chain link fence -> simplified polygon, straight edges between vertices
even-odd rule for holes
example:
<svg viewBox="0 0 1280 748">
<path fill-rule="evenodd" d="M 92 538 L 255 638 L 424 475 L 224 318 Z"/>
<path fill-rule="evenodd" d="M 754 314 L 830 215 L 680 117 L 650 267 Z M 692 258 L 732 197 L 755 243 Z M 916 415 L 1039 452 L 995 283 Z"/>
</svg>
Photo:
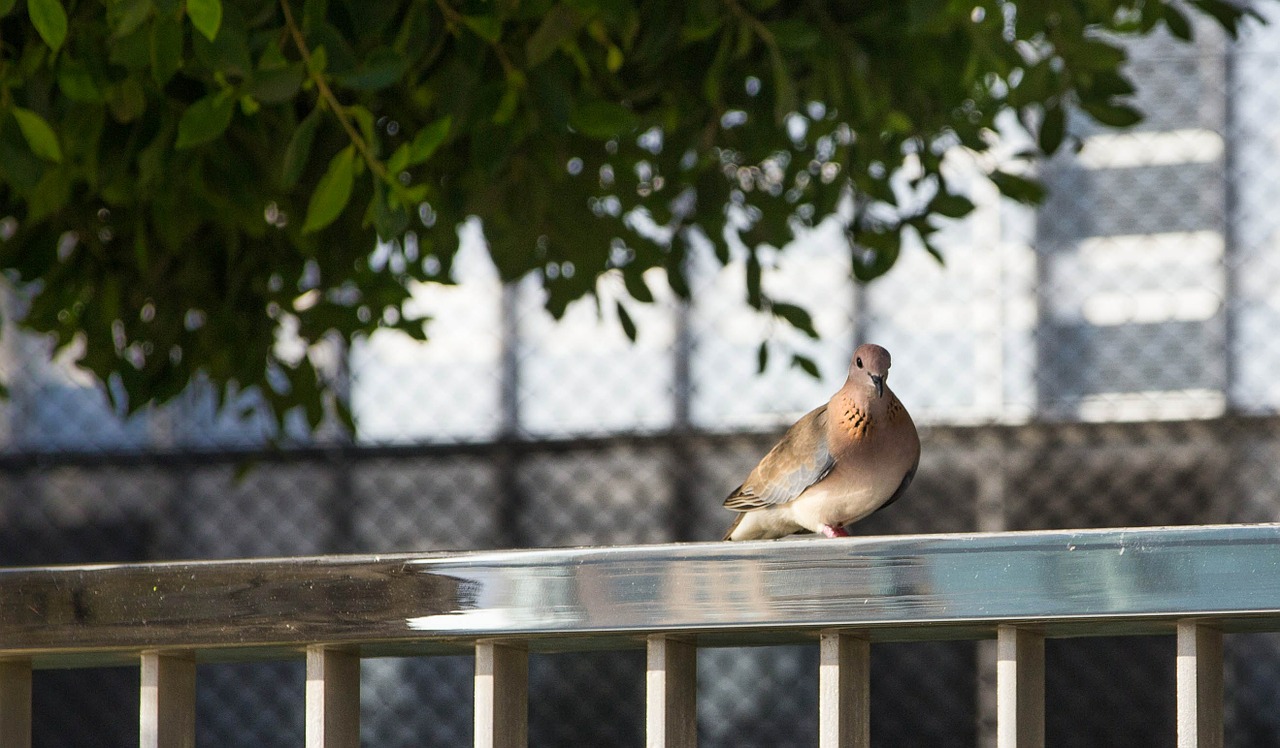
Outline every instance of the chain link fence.
<svg viewBox="0 0 1280 748">
<path fill-rule="evenodd" d="M 216 415 L 199 385 L 166 408 L 121 421 L 94 387 L 41 341 L 7 329 L 0 341 L 0 366 L 13 394 L 0 411 L 0 565 L 717 540 L 732 517 L 719 503 L 773 443 L 782 427 L 838 389 L 855 343 L 872 339 L 894 351 L 893 387 L 921 425 L 925 454 L 908 499 L 854 527 L 857 535 L 1280 520 L 1280 196 L 1280 88 L 1280 30 L 1255 28 L 1233 45 L 1206 28 L 1192 47 L 1157 36 L 1132 44 L 1132 68 L 1147 121 L 1118 134 L 1074 121 L 1084 147 L 1042 167 L 1050 198 L 1035 212 L 999 200 L 989 186 L 973 182 L 974 217 L 947 228 L 947 267 L 911 250 L 889 276 L 865 288 L 850 282 L 849 252 L 832 226 L 820 227 L 765 263 L 769 294 L 812 307 L 822 343 L 805 340 L 745 310 L 742 263 L 722 267 L 705 251 L 691 258 L 693 303 L 629 304 L 641 335 L 631 346 L 605 305 L 578 305 L 558 324 L 544 314 L 535 285 L 501 286 L 469 225 L 455 288 L 424 288 L 416 302 L 435 319 L 428 346 L 381 334 L 348 353 L 349 391 L 361 430 L 353 438 L 324 434 L 281 451 L 263 449 L 263 424 Z M 1049 641 L 1046 693 L 1049 745 L 1093 746 L 1172 744 L 1175 647 L 1171 637 Z M 873 648 L 872 735 L 878 746 L 992 744 L 994 655 L 989 642 L 882 644 Z M 817 652 L 812 646 L 700 651 L 699 732 L 706 746 L 807 746 L 816 736 Z M 643 652 L 532 655 L 529 743 L 536 746 L 639 745 L 643 738 Z M 465 657 L 368 660 L 362 674 L 362 741 L 375 746 L 463 745 L 471 740 L 472 662 Z M 292 746 L 303 740 L 301 663 L 200 665 L 197 743 L 204 746 Z M 136 743 L 137 670 L 107 669 L 93 675 L 38 671 L 35 678 L 36 746 L 128 745 Z M 1261 634 L 1227 636 L 1227 742 L 1234 747 L 1280 744 L 1280 718 L 1272 703 L 1280 681 L 1280 638 Z M 813 357 L 823 377 L 815 381 L 787 363 L 791 350 Z M 776 343 L 768 370 L 756 376 L 756 347 L 763 334 Z"/>
</svg>

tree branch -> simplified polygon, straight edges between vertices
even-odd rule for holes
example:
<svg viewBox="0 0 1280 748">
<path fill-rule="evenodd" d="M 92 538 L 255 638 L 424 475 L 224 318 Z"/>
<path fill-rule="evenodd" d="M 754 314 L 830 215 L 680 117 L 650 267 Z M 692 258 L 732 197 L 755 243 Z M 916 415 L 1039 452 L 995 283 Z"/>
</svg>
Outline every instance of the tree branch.
<svg viewBox="0 0 1280 748">
<path fill-rule="evenodd" d="M 464 17 L 444 0 L 435 0 L 437 6 L 444 17 L 449 30 L 456 35 L 456 30 L 459 25 L 466 25 Z M 493 50 L 501 65 L 508 80 L 515 76 L 522 76 L 499 43 L 482 38 Z"/>
<path fill-rule="evenodd" d="M 361 135 L 328 84 L 323 75 L 314 69 L 311 52 L 301 32 L 294 19 L 288 0 L 279 0 L 288 31 L 305 64 L 309 78 L 315 83 L 320 96 L 329 106 L 371 170 L 384 182 L 398 186 L 398 182 L 392 179 L 381 160 L 373 153 L 369 144 Z"/>
</svg>

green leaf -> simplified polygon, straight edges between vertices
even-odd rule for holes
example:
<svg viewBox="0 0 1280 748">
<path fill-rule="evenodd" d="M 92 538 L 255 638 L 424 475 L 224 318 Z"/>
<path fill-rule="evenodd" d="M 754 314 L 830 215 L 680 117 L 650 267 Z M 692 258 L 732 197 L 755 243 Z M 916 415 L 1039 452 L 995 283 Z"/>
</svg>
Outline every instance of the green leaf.
<svg viewBox="0 0 1280 748">
<path fill-rule="evenodd" d="M 216 92 L 196 101 L 185 110 L 178 124 L 178 132 L 175 148 L 184 149 L 207 143 L 221 136 L 230 124 L 234 110 L 235 98 L 226 92 Z"/>
<path fill-rule="evenodd" d="M 497 17 L 488 15 L 463 16 L 463 23 L 477 35 L 486 41 L 492 43 L 497 43 L 501 37 L 502 23 Z"/>
<path fill-rule="evenodd" d="M 818 339 L 819 335 L 814 326 L 811 316 L 808 311 L 801 307 L 790 303 L 774 302 L 771 309 L 774 315 L 786 321 L 792 326 L 814 339 Z"/>
<path fill-rule="evenodd" d="M 305 0 L 303 10 L 303 30 L 308 33 L 312 30 L 321 26 L 325 23 L 328 4 L 327 0 Z"/>
<path fill-rule="evenodd" d="M 75 177 L 89 185 L 97 183 L 102 135 L 106 117 L 105 106 L 74 106 L 67 109 L 67 116 L 60 120 L 58 135 L 66 159 L 77 161 Z"/>
<path fill-rule="evenodd" d="M 376 142 L 377 138 L 376 131 L 376 121 L 374 116 L 368 108 L 360 104 L 354 104 L 345 108 L 346 113 L 355 121 L 367 142 Z"/>
<path fill-rule="evenodd" d="M 107 18 L 113 36 L 119 39 L 126 37 L 136 30 L 151 17 L 154 11 L 154 6 L 151 0 L 116 0 L 115 4 L 109 4 Z"/>
<path fill-rule="evenodd" d="M 260 71 L 281 69 L 291 65 L 287 57 L 286 59 L 282 45 L 286 42 L 282 39 L 274 43 L 267 44 L 258 58 L 257 67 Z M 290 41 L 288 44 L 292 50 L 292 44 Z"/>
<path fill-rule="evenodd" d="M 198 31 L 190 34 L 191 46 L 194 58 L 201 64 L 228 77 L 250 78 L 254 72 L 253 56 L 250 51 L 250 25 L 243 18 L 235 5 L 222 6 L 222 19 L 215 38 L 209 39 L 205 34 Z"/>
<path fill-rule="evenodd" d="M 930 204 L 931 210 L 944 217 L 958 219 L 966 216 L 973 211 L 975 206 L 966 196 L 950 193 L 944 188 L 934 197 Z"/>
<path fill-rule="evenodd" d="M 407 61 L 390 47 L 378 47 L 366 55 L 353 71 L 336 76 L 337 80 L 344 86 L 359 90 L 376 90 L 388 87 L 396 83 L 404 73 Z"/>
<path fill-rule="evenodd" d="M 916 128 L 910 117 L 902 111 L 893 110 L 885 113 L 882 127 L 885 132 L 906 135 L 910 133 Z"/>
<path fill-rule="evenodd" d="M 353 409 L 344 397 L 338 397 L 333 399 L 332 403 L 333 407 L 333 413 L 343 430 L 343 434 L 347 437 L 353 439 L 359 432 Z M 421 342 L 426 342 L 425 332 L 421 337 Z"/>
<path fill-rule="evenodd" d="M 186 0 L 186 12 L 194 27 L 207 39 L 212 42 L 217 36 L 221 25 L 223 12 L 221 0 Z"/>
<path fill-rule="evenodd" d="M 495 124 L 504 125 L 510 122 L 514 115 L 518 106 L 520 89 L 516 86 L 508 84 L 505 88 L 503 95 L 496 109 L 491 117 L 491 121 Z"/>
<path fill-rule="evenodd" d="M 60 49 L 66 37 L 68 21 L 65 10 L 59 0 L 28 0 L 27 6 L 30 19 L 37 32 L 49 47 L 56 52 Z"/>
<path fill-rule="evenodd" d="M 166 128 L 138 153 L 136 160 L 138 171 L 138 184 L 146 188 L 151 188 L 165 178 L 166 169 L 171 163 L 172 144 L 174 135 L 172 126 Z"/>
<path fill-rule="evenodd" d="M 853 265 L 854 275 L 860 281 L 867 282 L 883 275 L 896 263 L 901 251 L 901 226 L 855 231 L 850 238 L 856 249 Z"/>
<path fill-rule="evenodd" d="M 386 166 L 387 172 L 393 176 L 397 175 L 407 168 L 409 162 L 410 144 L 406 143 L 399 146 L 386 161 Z"/>
<path fill-rule="evenodd" d="M 762 269 L 758 256 L 755 251 L 749 251 L 745 266 L 745 275 L 747 299 L 749 305 L 756 310 L 763 308 L 763 296 L 761 286 Z"/>
<path fill-rule="evenodd" d="M 38 222 L 62 209 L 70 197 L 71 187 L 69 176 L 66 169 L 48 169 L 44 177 L 33 192 L 29 195 L 27 221 Z"/>
<path fill-rule="evenodd" d="M 82 63 L 72 59 L 68 56 L 64 56 L 58 70 L 58 88 L 69 100 L 87 103 L 98 103 L 104 101 L 104 94 L 99 88 L 88 68 Z"/>
<path fill-rule="evenodd" d="M 288 102 L 299 92 L 306 76 L 304 67 L 300 64 L 291 64 L 286 66 L 255 70 L 249 89 L 251 94 L 261 102 L 271 104 Z"/>
<path fill-rule="evenodd" d="M 945 257 L 939 248 L 932 242 L 926 238 L 922 238 L 922 242 L 926 250 L 940 266 L 946 266 Z"/>
<path fill-rule="evenodd" d="M 1092 117 L 1100 123 L 1112 127 L 1123 128 L 1130 127 L 1142 121 L 1143 115 L 1134 107 L 1122 104 L 1115 104 L 1100 102 L 1081 101 L 1080 106 Z"/>
<path fill-rule="evenodd" d="M 32 152 L 40 158 L 60 164 L 62 160 L 62 152 L 54 131 L 43 117 L 33 111 L 15 106 L 11 110 L 16 120 L 23 136 Z"/>
<path fill-rule="evenodd" d="M 1060 105 L 1048 105 L 1044 112 L 1044 116 L 1038 135 L 1038 144 L 1042 152 L 1047 155 L 1051 155 L 1057 151 L 1065 137 L 1065 111 Z"/>
<path fill-rule="evenodd" d="M 908 33 L 914 35 L 941 35 L 949 29 L 954 11 L 948 12 L 948 0 L 910 0 L 904 3 L 909 9 L 909 22 L 907 28 Z"/>
<path fill-rule="evenodd" d="M 1089 90 L 1091 96 L 1113 97 L 1118 96 L 1129 96 L 1136 92 L 1134 85 L 1122 74 L 1114 70 L 1098 72 L 1094 74 Z"/>
<path fill-rule="evenodd" d="M 446 115 L 418 131 L 412 142 L 404 143 L 392 155 L 387 161 L 387 171 L 393 174 L 399 174 L 405 169 L 424 163 L 442 144 L 449 133 L 449 127 L 453 127 L 453 116 Z"/>
<path fill-rule="evenodd" d="M 1126 51 L 1120 46 L 1111 44 L 1096 38 L 1084 38 L 1075 40 L 1071 47 L 1062 50 L 1063 57 L 1068 57 L 1076 65 L 1083 69 L 1095 71 L 1114 70 L 1125 62 L 1128 56 Z"/>
<path fill-rule="evenodd" d="M 643 268 L 633 265 L 628 268 L 622 270 L 622 275 L 626 289 L 633 299 L 644 303 L 654 303 L 654 297 L 643 278 L 642 273 Z"/>
<path fill-rule="evenodd" d="M 818 28 L 812 24 L 800 18 L 789 18 L 782 20 L 770 22 L 766 24 L 779 48 L 787 51 L 800 52 L 805 52 L 816 48 L 821 41 L 821 35 Z"/>
<path fill-rule="evenodd" d="M 354 179 L 356 153 L 354 145 L 349 145 L 332 158 L 326 172 L 319 182 L 310 200 L 302 232 L 309 233 L 325 228 L 339 216 L 350 200 Z"/>
<path fill-rule="evenodd" d="M 794 82 L 790 74 L 785 61 L 781 54 L 775 49 L 771 49 L 771 63 L 774 86 L 774 115 L 777 122 L 782 123 L 789 114 L 797 110 L 798 106 L 798 98 Z"/>
<path fill-rule="evenodd" d="M 426 162 L 446 139 L 452 125 L 452 116 L 446 115 L 421 129 L 415 137 L 409 149 L 407 166 L 417 165 Z"/>
<path fill-rule="evenodd" d="M 310 74 L 316 76 L 320 76 L 325 74 L 328 68 L 328 60 L 327 51 L 324 46 L 318 46 L 313 49 L 310 58 L 307 62 L 307 69 Z"/>
<path fill-rule="evenodd" d="M 549 59 L 562 42 L 575 36 L 589 18 L 578 9 L 566 3 L 558 3 L 543 15 L 540 25 L 530 37 L 525 46 L 526 62 L 529 67 L 534 67 Z"/>
<path fill-rule="evenodd" d="M 1051 96 L 1061 88 L 1058 78 L 1059 72 L 1054 70 L 1054 63 L 1062 62 L 1056 58 L 1048 58 L 1037 62 L 1026 67 L 1022 79 L 1009 93 L 1008 100 L 1011 106 L 1020 108 L 1032 103 L 1042 101 Z"/>
<path fill-rule="evenodd" d="M 107 91 L 106 98 L 114 117 L 121 122 L 130 122 L 138 118 L 146 110 L 146 97 L 141 85 L 136 78 L 126 77 Z"/>
<path fill-rule="evenodd" d="M 607 140 L 634 131 L 639 125 L 639 119 L 631 110 L 612 102 L 601 100 L 594 100 L 582 104 L 576 107 L 571 114 L 569 123 L 576 130 L 586 136 L 602 140 Z"/>
<path fill-rule="evenodd" d="M 182 25 L 171 18 L 157 15 L 151 26 L 150 51 L 152 77 L 158 86 L 164 86 L 182 66 L 184 41 Z"/>
<path fill-rule="evenodd" d="M 793 354 L 791 361 L 792 367 L 798 367 L 815 379 L 821 379 L 821 375 L 817 364 L 810 357 L 799 354 Z"/>
<path fill-rule="evenodd" d="M 0 18 L 11 12 L 16 5 L 16 0 L 0 0 Z"/>
<path fill-rule="evenodd" d="M 1262 17 L 1257 10 L 1243 5 L 1239 7 L 1225 0 L 1192 0 L 1192 4 L 1198 7 L 1216 20 L 1219 24 L 1233 39 L 1238 36 L 1240 25 L 1246 15 L 1262 21 Z"/>
<path fill-rule="evenodd" d="M 108 61 L 113 65 L 120 66 L 126 68 L 131 72 L 143 71 L 151 65 L 151 47 L 149 30 L 137 28 L 133 32 L 121 37 L 113 38 L 109 48 Z"/>
<path fill-rule="evenodd" d="M 691 290 L 688 283 L 687 272 L 687 247 L 684 239 L 676 239 L 668 247 L 669 251 L 665 263 L 668 284 L 672 291 L 681 299 L 687 301 L 691 298 Z"/>
<path fill-rule="evenodd" d="M 629 313 L 619 300 L 616 304 L 616 308 L 619 320 L 624 332 L 631 342 L 635 342 L 637 338 L 637 328 Z"/>
<path fill-rule="evenodd" d="M 380 181 L 375 175 L 374 180 L 374 197 L 370 204 L 366 220 L 374 226 L 378 236 L 384 240 L 403 235 L 408 230 L 410 223 L 410 216 L 402 206 L 392 207 L 389 203 L 387 193 L 389 188 L 387 184 Z"/>
<path fill-rule="evenodd" d="M 1185 41 L 1190 41 L 1194 38 L 1192 28 L 1185 14 L 1173 4 L 1163 4 L 1163 18 L 1170 33 L 1175 37 Z"/>
<path fill-rule="evenodd" d="M 989 177 L 1002 194 L 1023 204 L 1036 205 L 1043 201 L 1045 193 L 1043 186 L 1036 181 L 1020 176 L 1001 171 L 995 171 Z"/>
<path fill-rule="evenodd" d="M 358 56 L 343 32 L 334 26 L 326 23 L 321 25 L 307 33 L 307 40 L 311 45 L 313 50 L 324 49 L 327 58 L 325 70 L 335 75 L 351 73 L 355 71 L 359 62 Z"/>
</svg>

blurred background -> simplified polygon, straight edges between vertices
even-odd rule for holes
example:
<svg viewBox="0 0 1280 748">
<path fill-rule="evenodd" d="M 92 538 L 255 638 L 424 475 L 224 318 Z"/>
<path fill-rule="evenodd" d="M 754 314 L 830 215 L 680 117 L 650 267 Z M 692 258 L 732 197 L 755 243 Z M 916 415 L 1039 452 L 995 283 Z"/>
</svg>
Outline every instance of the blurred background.
<svg viewBox="0 0 1280 748">
<path fill-rule="evenodd" d="M 578 304 L 558 323 L 545 314 L 537 284 L 501 285 L 472 225 L 455 270 L 457 287 L 424 287 L 416 301 L 434 320 L 427 346 L 390 333 L 333 355 L 360 427 L 354 435 L 335 429 L 269 446 L 265 421 L 216 413 L 198 386 L 171 406 L 122 421 L 99 390 L 39 339 L 4 329 L 0 360 L 11 398 L 0 406 L 0 565 L 718 540 L 733 516 L 719 504 L 792 421 L 839 388 L 857 342 L 878 342 L 893 352 L 892 385 L 921 427 L 924 450 L 919 473 L 906 499 L 852 528 L 856 535 L 1273 521 L 1280 515 L 1280 94 L 1280 28 L 1252 29 L 1231 45 L 1206 24 L 1190 46 L 1157 35 L 1130 45 L 1144 123 L 1122 135 L 1073 123 L 1084 147 L 1042 166 L 1049 197 L 1037 211 L 1011 204 L 975 178 L 975 215 L 947 228 L 946 267 L 910 248 L 890 275 L 864 288 L 850 281 L 850 255 L 839 230 L 825 225 L 766 261 L 765 290 L 813 310 L 822 343 L 791 336 L 745 308 L 742 265 L 720 266 L 709 251 L 691 257 L 692 304 L 630 305 L 641 332 L 632 346 L 605 305 Z M 1112 746 L 1174 743 L 1174 643 L 1171 637 L 1048 641 L 1046 701 L 1049 745 Z M 994 745 L 994 649 L 988 642 L 882 644 L 873 648 L 872 735 L 876 745 Z M 701 650 L 698 729 L 704 746 L 802 746 L 816 743 L 817 647 Z M 644 653 L 535 654 L 531 659 L 530 745 L 640 745 L 643 741 Z M 366 660 L 362 680 L 362 741 L 369 746 L 463 745 L 472 740 L 470 657 Z M 197 742 L 204 746 L 293 746 L 303 742 L 303 665 L 299 663 L 200 666 Z M 35 676 L 36 746 L 136 745 L 137 669 L 106 669 L 92 674 L 40 671 Z M 1226 742 L 1234 746 L 1280 745 L 1280 640 L 1270 635 L 1228 635 Z M 815 381 L 778 354 L 758 377 L 756 351 L 762 336 L 814 358 L 823 376 Z M 4 319 L 21 312 L 21 295 L 8 294 Z"/>
</svg>

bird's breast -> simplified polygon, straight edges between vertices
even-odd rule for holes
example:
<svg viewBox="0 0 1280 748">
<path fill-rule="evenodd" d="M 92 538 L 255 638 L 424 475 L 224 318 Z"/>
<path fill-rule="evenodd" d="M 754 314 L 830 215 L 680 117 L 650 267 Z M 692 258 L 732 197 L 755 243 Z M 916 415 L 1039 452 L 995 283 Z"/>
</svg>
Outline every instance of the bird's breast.
<svg viewBox="0 0 1280 748">
<path fill-rule="evenodd" d="M 854 522 L 872 513 L 887 501 L 897 489 L 912 464 L 912 458 L 906 454 L 883 454 L 873 461 L 839 464 L 822 480 L 806 489 L 792 504 L 793 515 L 805 526 L 812 527 L 823 524 L 834 525 Z"/>
<path fill-rule="evenodd" d="M 829 407 L 829 434 L 835 465 L 824 478 L 808 488 L 793 501 L 792 512 L 807 528 L 823 524 L 843 524 L 861 519 L 883 505 L 897 490 L 903 478 L 915 463 L 919 453 L 918 440 L 905 408 L 891 391 L 886 391 L 884 398 L 861 404 L 850 397 L 837 398 Z"/>
</svg>

